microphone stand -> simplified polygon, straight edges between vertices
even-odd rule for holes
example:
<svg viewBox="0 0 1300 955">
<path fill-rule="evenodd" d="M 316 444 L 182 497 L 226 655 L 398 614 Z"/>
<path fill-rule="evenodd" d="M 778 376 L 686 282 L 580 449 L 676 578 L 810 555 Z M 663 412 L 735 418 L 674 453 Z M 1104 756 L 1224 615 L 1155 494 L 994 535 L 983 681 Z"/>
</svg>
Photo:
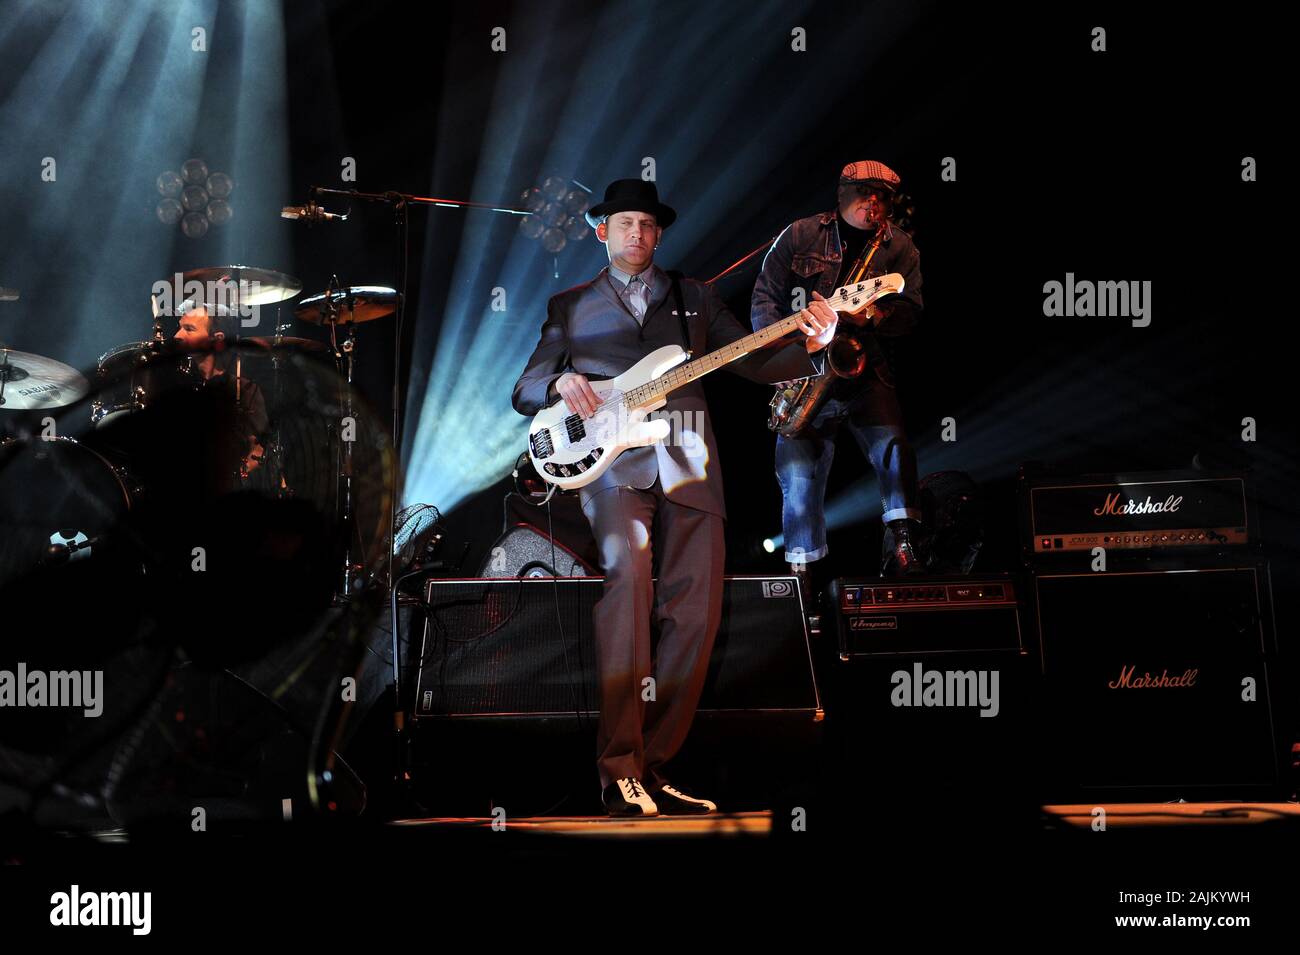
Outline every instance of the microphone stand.
<svg viewBox="0 0 1300 955">
<path fill-rule="evenodd" d="M 280 347 L 285 331 L 293 329 L 291 325 L 282 322 L 281 307 L 278 303 L 276 309 L 276 325 L 272 348 L 272 406 L 276 412 L 274 424 L 268 437 L 271 446 L 266 451 L 268 474 L 273 486 L 276 497 L 280 499 L 292 498 L 295 494 L 286 479 L 280 420 L 283 393 L 281 385 L 281 371 L 285 357 Z"/>
<path fill-rule="evenodd" d="M 344 540 L 342 576 L 338 599 L 340 603 L 349 602 L 353 592 L 353 551 L 355 519 L 353 496 L 353 456 L 352 441 L 345 440 L 340 425 L 338 455 L 338 471 L 336 477 L 336 514 L 341 510 L 341 527 Z M 339 401 L 345 423 L 354 420 L 352 393 L 354 370 L 355 332 L 350 293 L 347 302 L 347 340 L 340 346 L 337 339 L 337 332 L 340 309 L 334 293 L 343 291 L 338 276 L 333 274 L 327 287 L 325 301 L 326 319 L 330 332 L 330 341 L 340 378 Z"/>
<path fill-rule="evenodd" d="M 400 387 L 402 343 L 409 273 L 409 209 L 411 205 L 484 209 L 493 212 L 524 216 L 534 214 L 526 210 L 447 198 L 427 197 L 392 191 L 377 193 L 313 186 L 309 190 L 309 201 L 314 203 L 317 195 L 334 195 L 390 207 L 394 211 L 396 271 L 399 278 L 394 341 L 392 402 L 392 436 L 393 464 L 390 490 L 389 529 L 386 582 L 391 599 L 392 674 L 394 695 L 394 725 L 400 752 L 405 752 L 406 731 L 402 697 L 399 628 L 396 596 L 400 581 L 395 580 L 393 571 L 398 509 L 398 476 L 401 464 L 401 426 Z M 406 765 L 399 765 L 396 770 L 399 783 L 403 781 Z"/>
</svg>

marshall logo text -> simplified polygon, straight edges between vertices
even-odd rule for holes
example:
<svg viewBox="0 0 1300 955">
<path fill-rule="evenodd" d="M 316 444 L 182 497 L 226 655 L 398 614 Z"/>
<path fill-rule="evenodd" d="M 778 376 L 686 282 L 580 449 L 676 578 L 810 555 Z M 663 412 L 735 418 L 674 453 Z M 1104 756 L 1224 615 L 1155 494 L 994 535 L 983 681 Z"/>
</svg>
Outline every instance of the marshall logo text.
<svg viewBox="0 0 1300 955">
<path fill-rule="evenodd" d="M 1103 505 L 1094 509 L 1094 515 L 1098 516 L 1113 515 L 1124 515 L 1162 513 L 1172 513 L 1177 511 L 1184 497 L 1171 495 L 1164 502 L 1153 502 L 1149 494 L 1144 502 L 1137 502 L 1131 499 L 1124 503 L 1120 503 L 1121 494 L 1115 493 L 1107 496 Z"/>
<path fill-rule="evenodd" d="M 1188 669 L 1180 676 L 1170 677 L 1167 668 L 1157 677 L 1152 677 L 1149 671 L 1138 677 L 1134 677 L 1135 665 L 1121 666 L 1120 678 L 1106 683 L 1110 689 L 1123 688 L 1153 688 L 1176 687 L 1192 687 L 1195 683 L 1199 669 Z"/>
</svg>

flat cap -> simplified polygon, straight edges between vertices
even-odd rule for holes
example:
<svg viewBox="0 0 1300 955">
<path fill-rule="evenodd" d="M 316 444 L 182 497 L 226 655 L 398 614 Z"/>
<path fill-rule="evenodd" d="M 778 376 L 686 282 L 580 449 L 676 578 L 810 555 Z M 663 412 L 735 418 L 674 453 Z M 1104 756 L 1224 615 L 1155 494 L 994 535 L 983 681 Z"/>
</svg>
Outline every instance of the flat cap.
<svg viewBox="0 0 1300 955">
<path fill-rule="evenodd" d="M 882 163 L 875 161 L 858 161 L 844 165 L 839 178 L 840 183 L 847 183 L 868 182 L 877 183 L 892 192 L 896 190 L 901 181 L 899 176 L 891 169 Z"/>
</svg>

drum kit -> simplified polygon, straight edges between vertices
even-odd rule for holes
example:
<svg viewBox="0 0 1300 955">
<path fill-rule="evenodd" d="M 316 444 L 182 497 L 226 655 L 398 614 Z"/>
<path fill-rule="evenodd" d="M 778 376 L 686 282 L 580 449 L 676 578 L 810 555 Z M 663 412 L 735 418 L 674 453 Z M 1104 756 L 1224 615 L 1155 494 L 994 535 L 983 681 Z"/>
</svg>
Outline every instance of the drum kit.
<svg viewBox="0 0 1300 955">
<path fill-rule="evenodd" d="M 163 317 L 155 301 L 152 337 L 105 350 L 88 376 L 55 359 L 0 345 L 0 413 L 0 448 L 0 520 L 10 541 L 0 545 L 0 584 L 8 584 L 26 570 L 90 557 L 98 541 L 151 490 L 149 468 L 136 460 L 167 453 L 174 434 L 157 434 L 158 422 L 170 420 L 153 414 L 173 395 L 204 391 L 203 356 L 164 336 Z M 303 291 L 299 279 L 274 270 L 243 265 L 196 269 L 181 275 L 185 288 L 226 286 L 243 306 L 275 306 L 276 322 L 273 335 L 235 336 L 223 361 L 237 403 L 242 381 L 254 382 L 265 399 L 268 430 L 251 443 L 262 447 L 260 475 L 243 470 L 221 478 L 226 491 L 257 490 L 276 498 L 295 497 L 297 484 L 312 485 L 304 496 L 329 497 L 345 543 L 338 598 L 345 599 L 361 586 L 366 556 L 355 527 L 353 440 L 343 434 L 342 424 L 356 413 L 352 391 L 358 325 L 389 317 L 398 309 L 398 292 L 385 286 L 342 286 L 335 276 L 324 291 L 301 300 L 282 324 L 281 309 Z M 294 405 L 303 398 L 285 364 L 328 355 L 334 362 L 334 374 L 314 373 L 327 384 L 314 388 L 320 413 L 309 421 Z M 298 426 L 287 443 L 310 444 L 314 459 L 294 465 L 295 447 L 286 448 L 285 421 Z M 325 329 L 329 343 L 294 334 L 293 320 Z M 55 435 L 48 412 L 72 419 L 77 428 L 61 423 L 58 430 L 80 432 L 78 437 Z M 320 459 L 326 455 L 334 460 L 333 488 L 324 473 Z M 89 403 L 88 421 L 82 424 L 76 405 Z M 330 433 L 302 437 L 316 427 Z"/>
</svg>

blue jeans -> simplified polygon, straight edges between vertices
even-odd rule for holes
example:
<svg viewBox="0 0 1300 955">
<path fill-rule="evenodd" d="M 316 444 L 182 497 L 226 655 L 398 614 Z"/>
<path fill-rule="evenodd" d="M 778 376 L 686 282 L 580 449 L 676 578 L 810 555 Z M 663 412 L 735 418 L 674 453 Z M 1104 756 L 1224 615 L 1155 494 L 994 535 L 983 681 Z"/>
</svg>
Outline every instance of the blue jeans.
<svg viewBox="0 0 1300 955">
<path fill-rule="evenodd" d="M 876 379 L 865 392 L 851 399 L 829 398 L 800 437 L 790 438 L 778 434 L 776 448 L 776 474 L 783 493 L 783 530 L 787 563 L 810 563 L 823 557 L 828 553 L 825 518 L 825 492 L 833 458 L 836 435 L 845 422 L 876 473 L 880 491 L 884 522 L 902 518 L 921 519 L 917 498 L 917 466 L 915 452 L 905 435 L 895 389 Z"/>
</svg>

